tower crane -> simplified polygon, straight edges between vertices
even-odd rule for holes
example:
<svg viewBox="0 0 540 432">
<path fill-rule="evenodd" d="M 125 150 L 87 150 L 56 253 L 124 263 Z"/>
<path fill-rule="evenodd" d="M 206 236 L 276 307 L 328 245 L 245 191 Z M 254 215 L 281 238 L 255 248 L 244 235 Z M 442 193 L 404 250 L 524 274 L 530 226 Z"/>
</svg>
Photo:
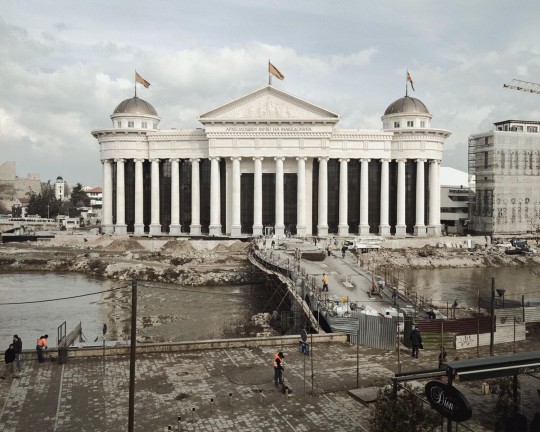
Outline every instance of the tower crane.
<svg viewBox="0 0 540 432">
<path fill-rule="evenodd" d="M 522 91 L 532 93 L 540 94 L 540 84 L 532 82 L 523 81 L 521 80 L 514 79 L 508 84 L 504 84 L 503 87 L 506 88 Z"/>
</svg>

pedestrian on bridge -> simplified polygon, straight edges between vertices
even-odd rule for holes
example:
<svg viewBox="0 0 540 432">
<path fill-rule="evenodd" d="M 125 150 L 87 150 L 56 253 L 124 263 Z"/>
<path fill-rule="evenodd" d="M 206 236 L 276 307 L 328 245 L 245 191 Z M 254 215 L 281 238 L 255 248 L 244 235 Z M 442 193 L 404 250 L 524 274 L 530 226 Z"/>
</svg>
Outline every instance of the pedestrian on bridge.
<svg viewBox="0 0 540 432">
<path fill-rule="evenodd" d="M 413 330 L 411 332 L 410 337 L 412 348 L 412 354 L 411 354 L 413 358 L 418 358 L 419 350 L 421 348 L 423 348 L 422 339 L 422 337 L 420 331 L 419 331 L 417 326 L 415 325 Z"/>
<path fill-rule="evenodd" d="M 323 285 L 322 289 L 323 293 L 324 291 L 328 292 L 328 287 L 329 281 L 328 276 L 324 273 L 323 272 L 323 277 L 322 281 Z"/>
</svg>

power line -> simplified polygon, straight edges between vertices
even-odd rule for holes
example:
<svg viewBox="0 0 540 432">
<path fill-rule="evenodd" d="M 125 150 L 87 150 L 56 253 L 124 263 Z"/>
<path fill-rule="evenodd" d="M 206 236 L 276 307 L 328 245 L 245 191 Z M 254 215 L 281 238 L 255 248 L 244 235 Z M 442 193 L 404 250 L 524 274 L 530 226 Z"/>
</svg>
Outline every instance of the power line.
<svg viewBox="0 0 540 432">
<path fill-rule="evenodd" d="M 5 305 L 16 305 L 31 304 L 48 302 L 59 301 L 70 299 L 78 298 L 87 296 L 101 294 L 118 290 L 126 288 L 127 287 L 120 287 L 114 288 L 108 290 L 95 292 L 84 294 L 73 296 L 59 298 L 39 300 L 22 302 L 12 302 L 0 303 L 0 306 Z"/>
</svg>

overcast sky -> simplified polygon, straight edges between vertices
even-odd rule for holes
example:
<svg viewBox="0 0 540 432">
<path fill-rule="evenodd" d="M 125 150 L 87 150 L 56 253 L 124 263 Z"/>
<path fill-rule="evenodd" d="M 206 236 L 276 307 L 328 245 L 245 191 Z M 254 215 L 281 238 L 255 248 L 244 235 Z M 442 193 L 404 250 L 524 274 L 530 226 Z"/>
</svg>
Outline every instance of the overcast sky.
<svg viewBox="0 0 540 432">
<path fill-rule="evenodd" d="M 60 175 L 70 184 L 101 185 L 102 178 L 98 144 L 89 131 L 111 127 L 110 115 L 119 102 L 133 96 L 134 69 L 152 84 L 149 89 L 138 88 L 138 96 L 150 102 L 162 117 L 160 129 L 201 127 L 196 116 L 267 85 L 267 59 L 286 76 L 284 81 L 273 80 L 275 87 L 341 115 L 340 128 L 381 129 L 380 118 L 389 104 L 404 95 L 407 67 L 417 90 L 408 94 L 423 101 L 433 116 L 432 127 L 450 130 L 452 134 L 445 146 L 442 165 L 467 171 L 467 139 L 470 134 L 490 130 L 493 122 L 509 119 L 540 120 L 540 96 L 502 88 L 514 78 L 540 83 L 540 2 L 522 1 L 474 0 L 349 1 L 309 0 L 266 1 L 228 0 L 203 1 L 0 0 L 0 162 L 15 160 L 18 176 L 25 177 L 30 172 L 37 172 L 45 182 Z"/>
</svg>

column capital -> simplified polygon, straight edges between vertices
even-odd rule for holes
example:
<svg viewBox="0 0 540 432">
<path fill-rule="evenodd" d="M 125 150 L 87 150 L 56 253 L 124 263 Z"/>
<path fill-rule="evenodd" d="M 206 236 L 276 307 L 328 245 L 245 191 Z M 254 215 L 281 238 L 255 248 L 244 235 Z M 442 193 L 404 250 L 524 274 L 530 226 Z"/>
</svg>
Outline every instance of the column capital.
<svg viewBox="0 0 540 432">
<path fill-rule="evenodd" d="M 301 160 L 305 162 L 305 160 L 306 162 L 308 158 L 306 157 L 296 157 L 296 160 L 299 161 Z"/>
<path fill-rule="evenodd" d="M 274 157 L 274 160 L 277 161 L 284 161 L 285 159 L 285 157 Z"/>
<path fill-rule="evenodd" d="M 111 159 L 102 159 L 101 162 L 103 164 L 108 164 L 112 163 Z"/>
<path fill-rule="evenodd" d="M 396 162 L 401 163 L 399 162 L 406 163 L 407 159 L 405 158 L 398 158 L 400 159 L 396 159 Z"/>
<path fill-rule="evenodd" d="M 425 163 L 426 161 L 426 159 L 416 159 L 415 161 L 418 163 Z"/>
<path fill-rule="evenodd" d="M 324 160 L 324 161 L 328 161 L 330 158 L 327 156 L 323 156 L 325 157 L 319 157 L 317 160 L 320 162 Z"/>
<path fill-rule="evenodd" d="M 234 157 L 230 157 L 231 162 L 232 161 L 236 160 L 241 161 L 242 159 L 242 157 L 236 156 L 232 156 Z"/>
<path fill-rule="evenodd" d="M 349 158 L 340 158 L 339 160 L 340 164 L 342 162 L 348 162 L 346 163 L 350 162 L 350 159 Z"/>
<path fill-rule="evenodd" d="M 169 161 L 172 162 L 178 162 L 181 160 L 178 158 L 170 158 Z"/>
<path fill-rule="evenodd" d="M 192 158 L 188 160 L 190 161 L 188 162 L 193 163 L 198 163 L 202 160 L 199 158 Z"/>
<path fill-rule="evenodd" d="M 136 158 L 132 160 L 134 160 L 134 162 L 139 162 L 143 163 L 145 159 L 140 158 Z"/>
<path fill-rule="evenodd" d="M 260 160 L 260 161 L 264 160 L 264 157 L 258 156 L 251 158 L 255 161 Z"/>
<path fill-rule="evenodd" d="M 435 165 L 436 164 L 441 164 L 441 160 L 433 159 L 429 161 L 431 162 L 430 163 Z"/>
<path fill-rule="evenodd" d="M 160 159 L 158 158 L 154 158 L 150 159 L 151 164 L 152 163 L 156 162 L 159 163 Z"/>
<path fill-rule="evenodd" d="M 220 157 L 216 156 L 211 156 L 207 158 L 212 161 L 213 160 L 215 160 L 219 162 L 221 159 Z"/>
<path fill-rule="evenodd" d="M 114 162 L 119 163 L 124 163 L 125 161 L 125 159 L 121 158 L 118 158 L 114 159 Z"/>
<path fill-rule="evenodd" d="M 372 159 L 366 158 L 360 158 L 361 163 L 362 162 L 367 162 L 368 164 L 371 160 Z"/>
<path fill-rule="evenodd" d="M 381 158 L 380 161 L 382 163 L 384 162 L 389 163 L 391 162 L 391 158 Z"/>
</svg>

